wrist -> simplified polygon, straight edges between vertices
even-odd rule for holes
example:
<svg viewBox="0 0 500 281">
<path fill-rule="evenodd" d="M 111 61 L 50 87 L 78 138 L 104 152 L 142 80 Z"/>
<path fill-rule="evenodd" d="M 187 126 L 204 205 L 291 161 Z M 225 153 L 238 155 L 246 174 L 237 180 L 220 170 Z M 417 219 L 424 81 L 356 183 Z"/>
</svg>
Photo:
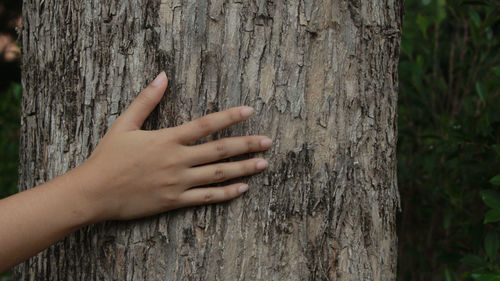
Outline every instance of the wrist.
<svg viewBox="0 0 500 281">
<path fill-rule="evenodd" d="M 68 191 L 68 196 L 73 204 L 71 208 L 73 213 L 75 216 L 75 221 L 79 223 L 80 227 L 105 220 L 105 216 L 103 216 L 105 209 L 96 191 L 103 190 L 98 180 L 90 171 L 85 162 L 83 164 L 67 173 L 62 176 L 66 182 L 65 185 Z"/>
</svg>

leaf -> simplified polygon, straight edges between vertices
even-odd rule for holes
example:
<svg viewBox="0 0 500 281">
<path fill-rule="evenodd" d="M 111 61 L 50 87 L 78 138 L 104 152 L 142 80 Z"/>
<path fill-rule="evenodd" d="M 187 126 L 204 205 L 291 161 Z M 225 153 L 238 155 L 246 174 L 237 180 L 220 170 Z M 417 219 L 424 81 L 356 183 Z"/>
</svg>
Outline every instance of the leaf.
<svg viewBox="0 0 500 281">
<path fill-rule="evenodd" d="M 493 190 L 485 190 L 481 191 L 481 196 L 486 205 L 494 209 L 500 209 L 500 192 Z"/>
<path fill-rule="evenodd" d="M 469 13 L 473 22 L 476 27 L 479 27 L 481 25 L 481 21 L 479 16 L 476 11 L 475 12 L 472 8 L 471 10 L 470 8 Z"/>
<path fill-rule="evenodd" d="M 487 223 L 500 221 L 500 209 L 490 209 L 485 215 L 484 223 Z"/>
<path fill-rule="evenodd" d="M 498 175 L 497 175 L 490 179 L 490 183 L 497 186 L 500 186 L 500 174 Z"/>
<path fill-rule="evenodd" d="M 486 236 L 484 242 L 485 251 L 486 251 L 488 257 L 492 260 L 495 258 L 498 252 L 500 244 L 498 233 L 494 231 L 489 231 Z"/>
<path fill-rule="evenodd" d="M 485 103 L 485 94 L 484 87 L 482 83 L 478 81 L 475 85 L 476 91 L 482 102 Z"/>
</svg>

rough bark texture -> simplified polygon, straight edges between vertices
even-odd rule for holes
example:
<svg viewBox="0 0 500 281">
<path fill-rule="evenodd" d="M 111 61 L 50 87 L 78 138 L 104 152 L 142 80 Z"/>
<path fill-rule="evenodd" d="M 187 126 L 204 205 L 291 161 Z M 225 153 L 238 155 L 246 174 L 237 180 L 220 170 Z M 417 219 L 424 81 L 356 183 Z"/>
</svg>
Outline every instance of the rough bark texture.
<svg viewBox="0 0 500 281">
<path fill-rule="evenodd" d="M 228 203 L 184 209 L 132 222 L 108 222 L 84 228 L 16 268 L 14 280 L 395 280 L 396 266 L 395 216 L 399 202 L 396 179 L 396 131 L 397 71 L 402 11 L 402 0 L 345 1 L 341 0 L 170 0 L 24 0 L 22 41 L 24 94 L 22 121 L 20 189 L 24 190 L 44 182 L 71 169 L 86 159 L 112 122 L 159 71 L 166 70 L 171 81 L 166 96 L 145 125 L 146 130 L 177 125 L 208 113 L 243 104 L 255 107 L 256 113 L 249 121 L 221 132 L 213 137 L 255 134 L 269 135 L 275 142 L 270 151 L 259 154 L 270 161 L 270 168 L 262 174 L 246 179 L 252 189 L 242 197 Z"/>
</svg>

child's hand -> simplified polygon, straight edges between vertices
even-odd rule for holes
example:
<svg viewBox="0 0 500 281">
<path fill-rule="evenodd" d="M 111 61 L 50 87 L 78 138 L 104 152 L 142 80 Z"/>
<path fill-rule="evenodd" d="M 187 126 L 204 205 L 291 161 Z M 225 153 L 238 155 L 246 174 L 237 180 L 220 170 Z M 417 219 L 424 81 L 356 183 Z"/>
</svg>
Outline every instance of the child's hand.
<svg viewBox="0 0 500 281">
<path fill-rule="evenodd" d="M 188 144 L 224 128 L 245 120 L 253 113 L 253 109 L 245 106 L 237 107 L 205 116 L 177 127 L 167 128 L 154 131 L 145 131 L 140 129 L 144 121 L 161 99 L 167 86 L 167 77 L 163 71 L 146 89 L 142 91 L 125 112 L 116 120 L 87 161 L 72 173 L 77 177 L 84 177 L 87 184 L 80 189 L 96 214 L 94 221 L 137 218 L 187 206 L 219 202 L 229 200 L 238 197 L 248 189 L 247 185 L 240 183 L 219 187 L 198 187 L 207 184 L 225 181 L 234 178 L 254 174 L 265 169 L 269 165 L 264 159 L 256 158 L 243 161 L 207 164 L 225 158 L 241 154 L 266 150 L 271 146 L 271 140 L 265 136 L 250 136 L 226 138 L 198 145 L 190 146 Z"/>
</svg>

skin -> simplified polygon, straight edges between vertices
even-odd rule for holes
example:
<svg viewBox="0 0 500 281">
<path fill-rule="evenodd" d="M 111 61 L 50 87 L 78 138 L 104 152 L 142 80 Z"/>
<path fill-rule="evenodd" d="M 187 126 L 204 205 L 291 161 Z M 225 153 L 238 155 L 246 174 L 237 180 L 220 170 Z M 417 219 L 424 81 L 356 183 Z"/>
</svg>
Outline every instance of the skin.
<svg viewBox="0 0 500 281">
<path fill-rule="evenodd" d="M 163 71 L 147 88 L 142 91 L 123 114 L 116 120 L 88 159 L 78 167 L 41 185 L 0 200 L 0 273 L 5 271 L 43 250 L 83 226 L 107 220 L 126 220 L 148 216 L 183 207 L 227 201 L 238 197 L 249 188 L 245 183 L 237 183 L 219 187 L 201 187 L 205 185 L 257 173 L 267 168 L 269 164 L 261 157 L 241 161 L 218 163 L 211 162 L 245 153 L 263 151 L 271 147 L 271 140 L 265 136 L 247 136 L 226 138 L 197 145 L 189 144 L 222 129 L 243 121 L 253 114 L 252 107 L 242 106 L 207 115 L 179 126 L 152 131 L 140 130 L 144 121 L 162 98 L 169 81 Z"/>
</svg>

